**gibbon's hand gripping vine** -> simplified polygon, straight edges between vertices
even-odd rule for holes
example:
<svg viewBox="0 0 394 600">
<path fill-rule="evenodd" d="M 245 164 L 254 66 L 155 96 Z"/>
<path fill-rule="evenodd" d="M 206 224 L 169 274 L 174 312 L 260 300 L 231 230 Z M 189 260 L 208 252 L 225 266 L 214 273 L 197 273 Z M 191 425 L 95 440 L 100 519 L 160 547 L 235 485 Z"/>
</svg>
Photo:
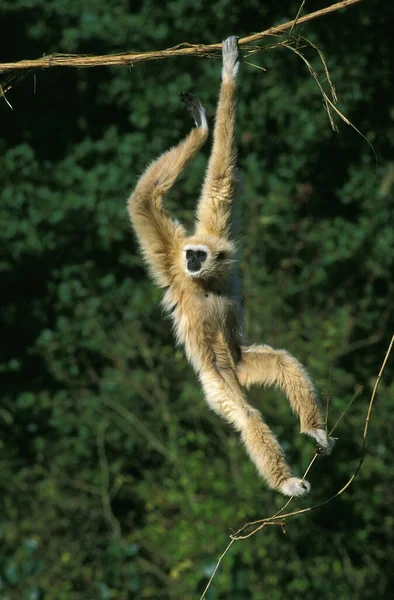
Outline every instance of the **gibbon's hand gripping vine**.
<svg viewBox="0 0 394 600">
<path fill-rule="evenodd" d="M 185 347 L 186 355 L 200 379 L 208 405 L 239 431 L 251 459 L 270 487 L 290 496 L 302 496 L 309 492 L 310 486 L 308 482 L 292 476 L 278 441 L 255 408 L 248 404 L 242 389 L 255 385 L 275 386 L 284 391 L 293 409 L 300 418 L 301 432 L 314 437 L 320 452 L 330 453 L 334 443 L 326 434 L 317 394 L 305 368 L 285 350 L 276 350 L 267 345 L 243 346 L 235 299 L 231 295 L 230 275 L 235 258 L 235 246 L 230 237 L 232 204 L 237 187 L 235 131 L 236 117 L 236 81 L 239 69 L 239 55 L 237 38 L 233 36 L 223 42 L 222 80 L 217 110 L 212 151 L 197 208 L 194 234 L 189 237 L 181 224 L 169 216 L 163 207 L 163 198 L 187 164 L 196 154 L 208 137 L 208 125 L 204 108 L 196 97 L 186 93 L 181 96 L 195 122 L 195 127 L 181 143 L 163 154 L 146 169 L 128 201 L 128 210 L 143 256 L 156 283 L 166 289 L 162 304 L 172 317 L 177 342 Z"/>
</svg>

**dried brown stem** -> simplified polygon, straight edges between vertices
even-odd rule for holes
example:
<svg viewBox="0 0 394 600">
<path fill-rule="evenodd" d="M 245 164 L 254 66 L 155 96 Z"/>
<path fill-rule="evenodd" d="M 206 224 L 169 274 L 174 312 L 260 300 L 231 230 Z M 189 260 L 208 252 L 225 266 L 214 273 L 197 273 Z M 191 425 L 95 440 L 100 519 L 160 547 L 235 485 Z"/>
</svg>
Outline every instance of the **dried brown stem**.
<svg viewBox="0 0 394 600">
<path fill-rule="evenodd" d="M 200 598 L 200 600 L 204 600 L 205 598 L 206 593 L 210 586 L 214 578 L 222 560 L 229 550 L 232 545 L 236 540 L 237 539 L 231 539 L 231 540 L 226 548 L 222 554 L 219 558 L 214 569 L 210 578 Z M 285 523 L 284 521 L 276 521 L 274 522 L 266 523 L 262 526 L 272 525 L 276 525 L 282 527 L 283 530 Z"/>
</svg>

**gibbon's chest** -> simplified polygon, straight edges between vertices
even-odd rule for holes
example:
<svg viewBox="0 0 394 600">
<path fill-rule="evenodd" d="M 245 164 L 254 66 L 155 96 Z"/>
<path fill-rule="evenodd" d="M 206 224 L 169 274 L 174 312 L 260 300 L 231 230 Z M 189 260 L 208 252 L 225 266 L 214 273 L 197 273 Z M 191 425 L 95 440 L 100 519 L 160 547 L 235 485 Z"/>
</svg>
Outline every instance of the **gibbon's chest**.
<svg viewBox="0 0 394 600">
<path fill-rule="evenodd" d="M 199 355 L 214 352 L 219 339 L 224 341 L 231 329 L 235 328 L 238 321 L 235 302 L 227 296 L 210 292 L 200 291 L 194 294 L 176 291 L 170 289 L 166 293 L 162 303 L 170 313 L 177 342 L 185 346 L 186 352 L 190 361 L 194 364 Z"/>
</svg>

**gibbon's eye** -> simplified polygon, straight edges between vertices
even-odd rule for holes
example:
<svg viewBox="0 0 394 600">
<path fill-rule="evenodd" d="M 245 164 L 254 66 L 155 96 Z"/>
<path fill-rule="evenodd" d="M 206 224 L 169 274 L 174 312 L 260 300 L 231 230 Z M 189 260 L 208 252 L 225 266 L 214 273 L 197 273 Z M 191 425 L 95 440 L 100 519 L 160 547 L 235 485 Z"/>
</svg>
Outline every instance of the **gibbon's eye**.
<svg viewBox="0 0 394 600">
<path fill-rule="evenodd" d="M 202 262 L 204 262 L 205 261 L 207 257 L 207 253 L 206 252 L 201 250 L 197 250 L 196 255 L 198 259 Z"/>
<path fill-rule="evenodd" d="M 190 250 L 186 250 L 186 259 L 188 260 L 194 257 L 195 252 L 194 251 L 189 249 Z"/>
</svg>

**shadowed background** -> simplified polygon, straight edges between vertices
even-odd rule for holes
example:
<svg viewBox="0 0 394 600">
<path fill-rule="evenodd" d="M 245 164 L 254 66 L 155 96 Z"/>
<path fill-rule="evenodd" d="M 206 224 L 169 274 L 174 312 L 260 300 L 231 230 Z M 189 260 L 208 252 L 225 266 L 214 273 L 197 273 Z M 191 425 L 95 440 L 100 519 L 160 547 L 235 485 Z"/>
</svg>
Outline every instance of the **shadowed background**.
<svg viewBox="0 0 394 600">
<path fill-rule="evenodd" d="M 198 599 L 230 534 L 246 521 L 268 516 L 283 505 L 283 498 L 265 488 L 234 432 L 206 408 L 198 382 L 180 350 L 175 351 L 169 321 L 163 318 L 159 293 L 147 278 L 126 215 L 125 200 L 147 163 L 186 134 L 192 124 L 177 95 L 181 90 L 199 94 L 212 123 L 220 79 L 220 59 L 175 58 L 128 67 L 39 70 L 15 87 L 0 104 L 1 344 L 0 598 L 6 600 L 63 600 Z M 368 398 L 393 329 L 394 215 L 394 128 L 393 69 L 394 39 L 387 26 L 394 23 L 394 6 L 371 0 L 300 27 L 294 32 L 306 36 L 323 51 L 343 112 L 374 146 L 376 157 L 366 141 L 338 119 L 339 133 L 332 132 L 318 88 L 302 60 L 287 48 L 268 50 L 246 59 L 267 72 L 244 63 L 241 68 L 238 136 L 243 189 L 238 208 L 242 222 L 240 239 L 245 328 L 249 342 L 285 347 L 307 365 L 325 403 L 329 396 L 329 424 L 333 425 L 360 386 L 365 387 L 335 431 L 339 441 L 332 457 L 318 459 L 311 472 L 312 496 L 301 504 L 306 507 L 327 498 L 346 481 L 357 463 Z M 371 426 L 367 456 L 353 488 L 329 506 L 289 521 L 286 535 L 274 527 L 232 546 L 207 596 L 207 600 L 248 600 L 389 598 L 393 582 L 393 383 L 391 361 L 385 372 Z M 232 34 L 242 36 L 294 18 L 300 5 L 295 2 L 176 0 L 167 3 L 126 1 L 2 0 L 0 58 L 3 62 L 57 52 L 98 54 L 162 49 L 184 42 L 213 44 Z M 296 474 L 302 474 L 314 452 L 313 441 L 299 435 L 297 421 L 282 393 L 255 389 L 248 395 L 281 439 Z M 209 151 L 208 143 L 169 195 L 167 208 L 190 225 Z M 318 53 L 300 43 L 300 48 L 327 84 Z M 305 8 L 311 12 L 329 3 L 311 0 Z"/>
</svg>

